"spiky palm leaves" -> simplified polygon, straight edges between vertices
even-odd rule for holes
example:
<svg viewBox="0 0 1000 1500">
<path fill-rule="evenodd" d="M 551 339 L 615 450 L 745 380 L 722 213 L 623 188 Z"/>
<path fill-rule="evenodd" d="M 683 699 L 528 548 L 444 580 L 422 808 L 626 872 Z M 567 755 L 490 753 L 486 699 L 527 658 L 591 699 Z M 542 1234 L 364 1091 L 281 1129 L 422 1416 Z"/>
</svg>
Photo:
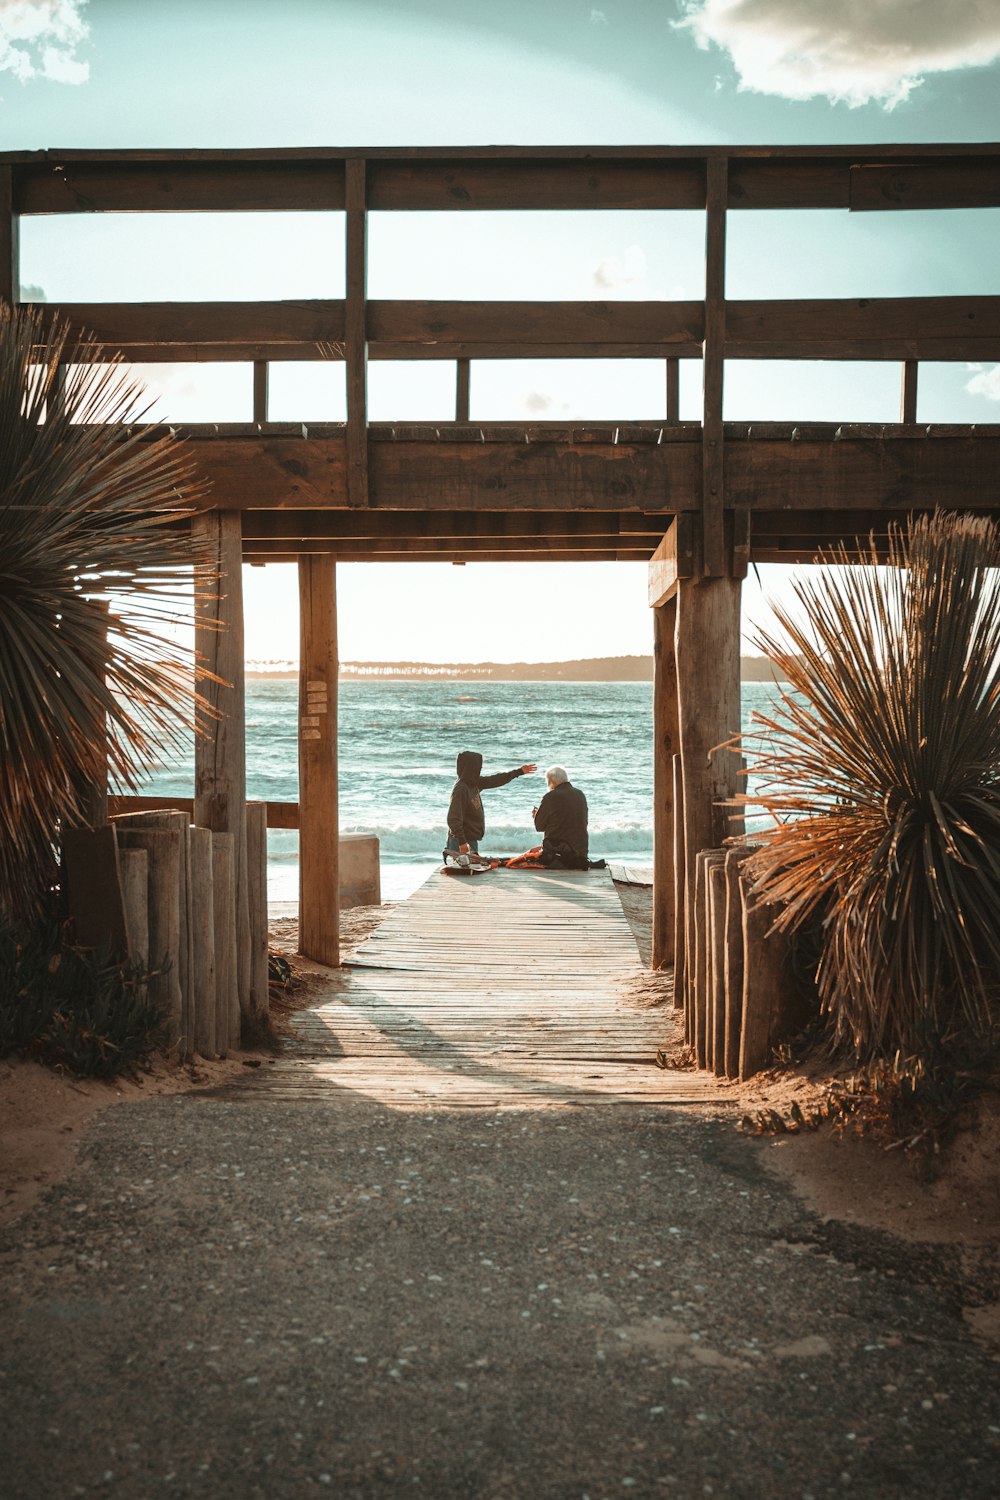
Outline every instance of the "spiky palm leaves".
<svg viewBox="0 0 1000 1500">
<path fill-rule="evenodd" d="M 1000 535 L 988 520 L 938 514 L 892 534 L 888 559 L 873 550 L 864 567 L 846 567 L 846 555 L 835 552 L 814 579 L 796 584 L 800 611 L 775 610 L 785 639 L 763 636 L 760 643 L 789 683 L 772 715 L 759 715 L 745 743 L 751 773 L 763 778 L 765 790 L 750 800 L 772 815 L 777 825 L 752 835 L 762 843 L 750 866 L 769 899 L 787 903 L 780 923 L 792 929 L 820 915 L 824 928 L 818 986 L 836 1038 L 860 1059 L 926 1056 L 959 1021 L 981 1032 L 988 1026 L 1000 969 Z"/>
<path fill-rule="evenodd" d="M 143 393 L 122 364 L 91 343 L 72 338 L 66 326 L 0 303 L 0 909 L 19 917 L 34 913 L 54 877 L 59 824 L 82 821 L 88 791 L 106 769 L 123 786 L 134 787 L 148 762 L 177 737 L 192 710 L 191 657 L 180 645 L 174 627 L 190 620 L 191 563 L 196 560 L 188 527 L 176 524 L 198 492 L 182 445 L 171 436 L 121 426 L 142 413 Z"/>
</svg>

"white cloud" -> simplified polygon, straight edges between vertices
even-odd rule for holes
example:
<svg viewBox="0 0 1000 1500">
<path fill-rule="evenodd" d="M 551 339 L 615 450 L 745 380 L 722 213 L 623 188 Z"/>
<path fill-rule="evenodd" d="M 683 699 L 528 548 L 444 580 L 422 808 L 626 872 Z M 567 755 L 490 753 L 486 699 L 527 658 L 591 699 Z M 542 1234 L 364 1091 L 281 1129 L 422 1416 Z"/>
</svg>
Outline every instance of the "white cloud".
<svg viewBox="0 0 1000 1500">
<path fill-rule="evenodd" d="M 605 12 L 599 9 L 591 9 L 590 14 L 590 24 L 596 26 L 608 26 L 608 18 Z"/>
<path fill-rule="evenodd" d="M 821 97 L 855 106 L 876 102 L 889 109 L 906 99 L 928 74 L 990 64 L 1000 56 L 1000 6 L 996 0 L 686 0 L 687 15 L 675 25 L 689 29 L 703 49 L 714 43 L 730 54 L 743 89 L 799 100 Z"/>
<path fill-rule="evenodd" d="M 996 365 L 991 369 L 979 369 L 968 381 L 965 388 L 968 393 L 985 397 L 991 400 L 1000 401 L 1000 365 Z"/>
<path fill-rule="evenodd" d="M 640 246 L 633 245 L 626 248 L 622 255 L 605 257 L 597 263 L 592 272 L 592 283 L 603 292 L 613 292 L 635 287 L 644 283 L 647 272 L 646 256 Z"/>
<path fill-rule="evenodd" d="M 76 57 L 76 48 L 88 38 L 89 30 L 81 14 L 88 0 L 0 0 L 0 72 L 11 72 L 21 83 L 37 78 L 68 84 L 81 84 L 89 78 L 89 65 Z"/>
</svg>

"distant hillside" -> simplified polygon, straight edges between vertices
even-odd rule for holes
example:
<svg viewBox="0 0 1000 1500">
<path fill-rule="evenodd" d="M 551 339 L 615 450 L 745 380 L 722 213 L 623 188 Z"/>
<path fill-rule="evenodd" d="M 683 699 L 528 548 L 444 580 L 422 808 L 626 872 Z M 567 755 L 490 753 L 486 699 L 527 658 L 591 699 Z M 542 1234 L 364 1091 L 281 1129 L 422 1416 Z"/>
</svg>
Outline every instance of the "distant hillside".
<svg viewBox="0 0 1000 1500">
<path fill-rule="evenodd" d="M 508 681 L 653 681 L 653 658 L 639 655 L 536 663 L 426 663 L 401 661 L 393 662 L 345 662 L 341 664 L 341 677 L 349 679 L 470 679 Z M 744 681 L 776 681 L 776 673 L 766 657 L 742 657 L 741 676 Z"/>
</svg>

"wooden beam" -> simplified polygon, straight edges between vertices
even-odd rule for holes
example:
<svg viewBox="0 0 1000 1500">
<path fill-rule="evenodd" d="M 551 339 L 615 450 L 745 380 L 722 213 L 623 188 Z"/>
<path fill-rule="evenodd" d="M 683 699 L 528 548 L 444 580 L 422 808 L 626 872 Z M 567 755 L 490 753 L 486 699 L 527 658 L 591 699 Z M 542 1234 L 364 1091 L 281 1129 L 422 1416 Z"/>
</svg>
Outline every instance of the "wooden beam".
<svg viewBox="0 0 1000 1500">
<path fill-rule="evenodd" d="M 194 821 L 194 799 L 190 797 L 114 795 L 108 797 L 110 819 L 127 813 L 166 810 L 176 810 L 185 812 L 190 820 Z M 267 828 L 297 829 L 299 825 L 298 802 L 266 802 Z"/>
<path fill-rule="evenodd" d="M 900 417 L 900 421 L 905 424 L 917 424 L 918 376 L 918 360 L 904 360 L 902 367 Z"/>
<path fill-rule="evenodd" d="M 369 160 L 371 208 L 378 210 L 502 210 L 511 208 L 544 210 L 629 209 L 698 209 L 704 205 L 704 165 L 693 151 L 690 158 L 652 161 L 631 160 L 625 151 L 620 159 L 595 160 L 590 153 L 582 160 L 551 159 L 469 160 L 456 156 L 452 161 L 414 158 L 399 161 Z"/>
<path fill-rule="evenodd" d="M 680 421 L 680 362 L 678 357 L 668 357 L 666 361 L 666 422 L 673 424 Z"/>
<path fill-rule="evenodd" d="M 456 368 L 456 422 L 469 422 L 470 413 L 471 361 L 467 358 L 462 358 L 457 361 Z"/>
<path fill-rule="evenodd" d="M 651 967 L 656 970 L 674 963 L 675 885 L 674 857 L 675 821 L 673 759 L 680 751 L 675 647 L 676 597 L 653 609 L 654 692 L 653 696 L 654 852 Z"/>
<path fill-rule="evenodd" d="M 198 516 L 193 524 L 205 541 L 209 557 L 214 560 L 195 589 L 196 688 L 207 701 L 209 711 L 201 718 L 202 733 L 196 734 L 194 818 L 198 826 L 233 835 L 235 881 L 238 991 L 243 1019 L 253 1028 L 261 1018 L 254 1012 L 250 965 L 251 945 L 247 867 L 246 812 L 244 620 L 243 615 L 241 532 L 238 512 L 208 512 Z"/>
<path fill-rule="evenodd" d="M 300 626 L 299 723 L 298 740 L 299 780 L 299 950 L 304 956 L 331 967 L 339 966 L 339 833 L 338 810 L 338 663 L 336 601 L 336 566 L 331 557 L 313 556 L 299 560 Z"/>
<path fill-rule="evenodd" d="M 255 361 L 253 369 L 253 419 L 255 423 L 265 424 L 268 419 L 268 365 L 266 361 Z"/>
<path fill-rule="evenodd" d="M 74 327 L 91 335 L 95 340 L 134 357 L 154 357 L 161 350 L 160 359 L 211 358 L 212 346 L 218 346 L 231 358 L 247 347 L 246 359 L 252 358 L 259 347 L 267 348 L 275 359 L 289 356 L 287 350 L 306 351 L 311 359 L 320 360 L 323 349 L 340 348 L 341 355 L 345 329 L 345 302 L 314 300 L 293 301 L 225 302 L 48 303 L 41 305 L 44 312 L 62 314 Z"/>
<path fill-rule="evenodd" d="M 726 241 L 727 164 L 724 159 L 710 161 L 707 174 L 705 325 L 703 364 L 703 482 L 702 505 L 702 564 L 707 577 L 721 576 L 725 570 L 725 545 L 723 532 L 724 488 L 723 388 L 726 332 L 725 270 Z"/>
<path fill-rule="evenodd" d="M 526 357 L 537 357 L 533 346 L 595 346 L 632 347 L 651 351 L 664 344 L 699 353 L 703 336 L 704 314 L 702 302 L 558 301 L 423 301 L 380 300 L 370 303 L 368 334 L 373 345 L 390 346 L 395 357 L 411 346 L 423 345 L 439 352 L 437 357 L 456 357 L 456 351 L 526 346 Z"/>
<path fill-rule="evenodd" d="M 433 511 L 373 511 L 290 510 L 286 511 L 247 511 L 243 518 L 243 541 L 315 539 L 319 540 L 424 539 L 457 543 L 469 538 L 515 540 L 591 538 L 617 541 L 623 539 L 635 544 L 656 546 L 673 518 L 670 514 L 616 511 L 579 513 L 568 511 L 531 512 Z"/>
<path fill-rule="evenodd" d="M 182 160 L 182 153 L 171 153 L 174 159 L 155 161 L 76 160 L 73 153 L 48 152 L 45 163 L 20 168 L 22 211 L 27 214 L 157 211 L 166 212 L 240 212 L 327 211 L 344 208 L 344 169 L 343 162 L 278 160 L 268 161 L 223 158 L 212 161 Z"/>
<path fill-rule="evenodd" d="M 685 924 L 686 969 L 689 985 L 694 975 L 696 883 L 697 860 L 700 852 L 720 848 L 726 838 L 743 825 L 725 803 L 738 792 L 739 755 L 724 747 L 740 729 L 740 581 L 729 577 L 683 580 L 677 592 L 676 641 L 678 713 L 681 752 L 685 830 Z"/>
<path fill-rule="evenodd" d="M 0 165 L 0 300 L 12 305 L 20 298 L 19 276 L 19 220 L 15 198 L 14 169 L 9 165 Z"/>
<path fill-rule="evenodd" d="M 693 576 L 700 571 L 699 562 L 700 539 L 697 534 L 695 519 L 687 514 L 679 514 L 671 524 L 649 562 L 648 603 L 654 610 L 663 606 L 676 594 L 679 581 Z"/>
<path fill-rule="evenodd" d="M 1000 206 L 1000 159 L 956 159 L 917 163 L 854 165 L 850 171 L 849 207 L 853 211 L 918 210 L 991 207 Z"/>
<path fill-rule="evenodd" d="M 650 549 L 610 546 L 584 550 L 577 547 L 556 548 L 545 550 L 504 549 L 477 551 L 466 548 L 460 543 L 449 549 L 443 544 L 438 549 L 415 552 L 402 550 L 373 550 L 369 544 L 357 544 L 358 550 L 334 543 L 305 541 L 297 543 L 268 542 L 244 544 L 244 559 L 253 564 L 291 562 L 302 556 L 325 555 L 352 562 L 462 563 L 471 562 L 596 562 L 600 561 L 649 562 Z"/>
<path fill-rule="evenodd" d="M 457 553 L 470 558 L 478 555 L 501 556 L 507 553 L 535 555 L 542 560 L 554 554 L 587 556 L 592 553 L 613 553 L 621 549 L 643 560 L 650 559 L 658 538 L 582 536 L 522 537 L 465 537 L 445 538 L 392 536 L 363 538 L 310 538 L 280 537 L 269 539 L 244 539 L 244 557 L 289 552 L 304 555 L 334 555 L 344 559 L 407 556 L 417 559 Z"/>
<path fill-rule="evenodd" d="M 802 299 L 731 301 L 726 304 L 726 358 L 785 359 L 813 358 L 830 359 L 1000 359 L 1000 296 L 968 296 L 855 299 Z"/>
<path fill-rule="evenodd" d="M 363 159 L 351 159 L 346 165 L 346 266 L 345 355 L 347 366 L 347 482 L 348 502 L 353 506 L 366 506 L 369 502 L 367 413 L 367 221 L 365 163 Z"/>
</svg>

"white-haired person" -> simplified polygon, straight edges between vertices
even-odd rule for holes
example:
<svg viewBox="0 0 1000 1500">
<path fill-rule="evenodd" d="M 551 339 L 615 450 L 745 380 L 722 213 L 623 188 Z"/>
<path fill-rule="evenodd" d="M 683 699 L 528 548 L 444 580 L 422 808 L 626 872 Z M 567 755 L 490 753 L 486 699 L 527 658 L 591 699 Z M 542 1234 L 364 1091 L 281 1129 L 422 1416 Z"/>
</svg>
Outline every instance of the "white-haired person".
<svg viewBox="0 0 1000 1500">
<path fill-rule="evenodd" d="M 548 867 L 557 864 L 569 869 L 589 869 L 588 803 L 584 793 L 570 782 L 567 771 L 562 766 L 552 765 L 546 771 L 547 791 L 538 806 L 532 809 L 535 829 L 543 834 L 540 862 Z"/>
</svg>

